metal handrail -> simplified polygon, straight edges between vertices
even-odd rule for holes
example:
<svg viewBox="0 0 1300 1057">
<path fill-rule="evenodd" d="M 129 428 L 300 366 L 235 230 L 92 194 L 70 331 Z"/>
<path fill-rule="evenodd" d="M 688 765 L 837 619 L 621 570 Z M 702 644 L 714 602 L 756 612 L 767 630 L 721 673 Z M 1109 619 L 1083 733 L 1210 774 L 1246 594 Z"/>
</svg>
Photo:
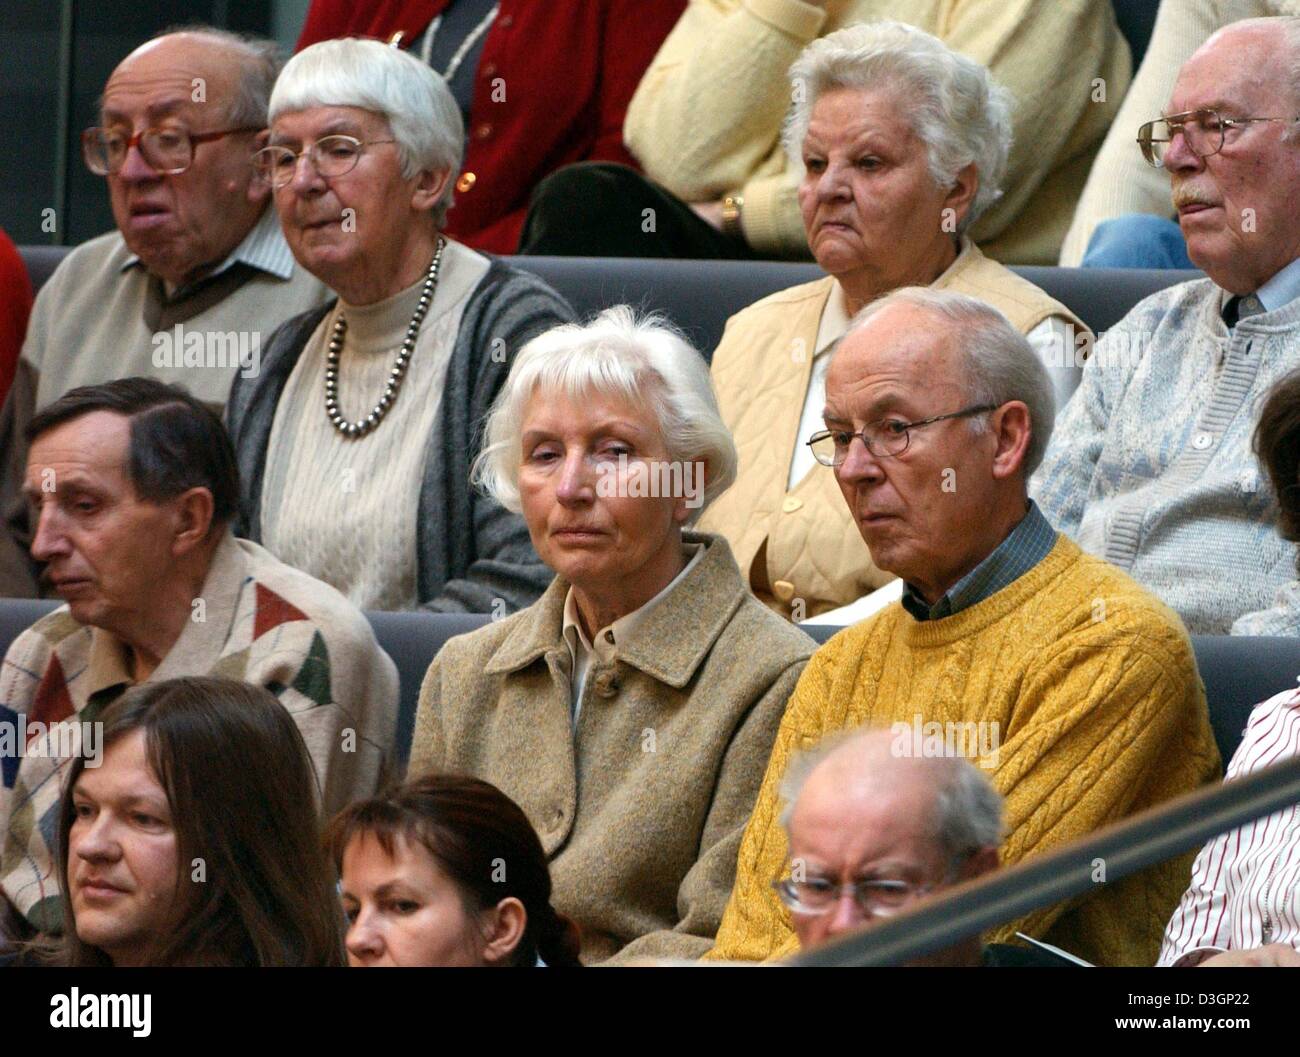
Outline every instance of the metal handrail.
<svg viewBox="0 0 1300 1057">
<path fill-rule="evenodd" d="M 788 964 L 799 966 L 875 966 L 900 965 L 944 949 L 989 928 L 1095 889 L 1099 883 L 1112 883 L 1156 863 L 1200 847 L 1208 839 L 1300 802 L 1300 760 L 1299 756 L 1235 780 L 1202 789 L 1143 812 L 1062 847 L 935 894 L 905 913 L 793 957 Z M 1103 865 L 1105 882 L 1094 880 L 1099 861 Z"/>
</svg>

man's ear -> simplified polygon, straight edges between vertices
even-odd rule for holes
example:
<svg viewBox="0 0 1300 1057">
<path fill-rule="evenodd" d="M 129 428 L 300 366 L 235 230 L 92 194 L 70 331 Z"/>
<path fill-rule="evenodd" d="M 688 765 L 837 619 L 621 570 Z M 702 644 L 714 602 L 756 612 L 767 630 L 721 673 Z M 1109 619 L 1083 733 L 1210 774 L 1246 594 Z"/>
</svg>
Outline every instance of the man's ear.
<svg viewBox="0 0 1300 1057">
<path fill-rule="evenodd" d="M 520 943 L 527 924 L 527 915 L 522 903 L 517 897 L 507 897 L 486 912 L 487 918 L 485 929 L 486 944 L 483 951 L 483 960 L 490 965 L 503 965 L 508 963 L 511 956 Z"/>
<path fill-rule="evenodd" d="M 212 493 L 205 487 L 193 487 L 171 501 L 174 511 L 174 533 L 172 545 L 173 556 L 180 557 L 191 552 L 206 539 L 213 520 L 214 504 Z"/>
<path fill-rule="evenodd" d="M 1002 405 L 991 414 L 991 427 L 997 443 L 992 470 L 995 479 L 1007 479 L 1022 471 L 1025 459 L 1032 437 L 1032 427 L 1028 406 L 1018 399 Z"/>
<path fill-rule="evenodd" d="M 1000 866 L 999 851 L 996 846 L 987 846 L 978 850 L 965 861 L 958 873 L 957 881 L 967 881 L 997 870 Z"/>
<path fill-rule="evenodd" d="M 453 177 L 453 169 L 444 170 L 424 170 L 419 174 L 412 196 L 412 208 L 421 212 L 431 210 L 441 198 Z"/>
<path fill-rule="evenodd" d="M 246 194 L 250 203 L 256 205 L 264 204 L 270 195 L 272 190 L 269 183 L 254 171 L 249 183 Z M 269 141 L 269 129 L 263 129 L 254 135 L 251 153 L 254 153 L 267 145 Z M 250 167 L 252 165 L 250 156 Z"/>
</svg>

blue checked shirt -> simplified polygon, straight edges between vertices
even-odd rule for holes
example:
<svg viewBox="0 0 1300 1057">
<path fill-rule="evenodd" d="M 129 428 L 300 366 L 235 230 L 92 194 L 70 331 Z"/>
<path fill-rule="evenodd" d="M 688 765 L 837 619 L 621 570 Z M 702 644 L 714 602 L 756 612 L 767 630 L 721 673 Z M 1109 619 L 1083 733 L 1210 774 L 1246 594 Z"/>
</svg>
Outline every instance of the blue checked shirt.
<svg viewBox="0 0 1300 1057">
<path fill-rule="evenodd" d="M 1057 533 L 1032 500 L 1026 515 L 999 546 L 986 558 L 948 590 L 934 605 L 930 605 L 910 584 L 905 584 L 902 599 L 903 606 L 917 621 L 936 620 L 951 616 L 992 596 L 1028 572 L 1044 559 L 1056 543 Z"/>
</svg>

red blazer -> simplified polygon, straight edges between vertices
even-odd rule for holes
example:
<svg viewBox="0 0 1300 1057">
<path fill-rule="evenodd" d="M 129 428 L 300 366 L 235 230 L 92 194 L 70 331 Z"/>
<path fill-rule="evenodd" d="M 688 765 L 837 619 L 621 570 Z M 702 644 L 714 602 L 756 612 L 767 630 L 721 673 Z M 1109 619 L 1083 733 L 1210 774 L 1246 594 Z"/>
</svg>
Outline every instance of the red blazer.
<svg viewBox="0 0 1300 1057">
<path fill-rule="evenodd" d="M 621 139 L 626 109 L 642 75 L 686 5 L 686 0 L 500 0 L 500 11 L 484 40 L 466 135 L 465 158 L 447 228 L 450 234 L 477 249 L 504 254 L 515 252 L 531 192 L 540 180 L 562 166 L 585 160 L 611 161 L 637 166 Z M 297 48 L 323 40 L 358 34 L 386 39 L 403 29 L 403 47 L 410 47 L 450 0 L 313 0 Z"/>
<path fill-rule="evenodd" d="M 0 405 L 2 405 L 12 382 L 24 339 L 33 298 L 32 288 L 25 264 L 13 243 L 4 232 L 0 230 Z"/>
</svg>

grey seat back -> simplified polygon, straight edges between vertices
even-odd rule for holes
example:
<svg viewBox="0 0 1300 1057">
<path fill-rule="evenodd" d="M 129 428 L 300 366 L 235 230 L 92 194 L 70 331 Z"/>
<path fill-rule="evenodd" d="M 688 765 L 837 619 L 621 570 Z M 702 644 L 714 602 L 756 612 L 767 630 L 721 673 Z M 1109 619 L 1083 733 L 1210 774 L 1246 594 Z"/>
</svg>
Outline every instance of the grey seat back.
<svg viewBox="0 0 1300 1057">
<path fill-rule="evenodd" d="M 1225 765 L 1236 750 L 1253 706 L 1284 690 L 1295 687 L 1300 676 L 1300 639 L 1233 636 L 1193 636 L 1192 644 L 1209 703 L 1211 724 Z M 395 661 L 401 681 L 397 746 L 403 767 L 408 756 L 420 686 L 430 663 L 449 638 L 475 630 L 491 620 L 486 615 L 372 612 L 367 614 L 380 645 Z M 56 604 L 48 601 L 0 599 L 0 657 L 6 652 L 14 639 Z M 820 644 L 842 628 L 825 625 L 809 625 L 804 628 Z"/>
<path fill-rule="evenodd" d="M 403 770 L 408 760 L 420 688 L 427 670 L 438 652 L 449 638 L 472 631 L 489 622 L 490 618 L 486 615 L 370 612 L 367 615 L 380 645 L 396 663 L 400 684 L 399 712 L 396 743 L 399 762 Z"/>
</svg>

